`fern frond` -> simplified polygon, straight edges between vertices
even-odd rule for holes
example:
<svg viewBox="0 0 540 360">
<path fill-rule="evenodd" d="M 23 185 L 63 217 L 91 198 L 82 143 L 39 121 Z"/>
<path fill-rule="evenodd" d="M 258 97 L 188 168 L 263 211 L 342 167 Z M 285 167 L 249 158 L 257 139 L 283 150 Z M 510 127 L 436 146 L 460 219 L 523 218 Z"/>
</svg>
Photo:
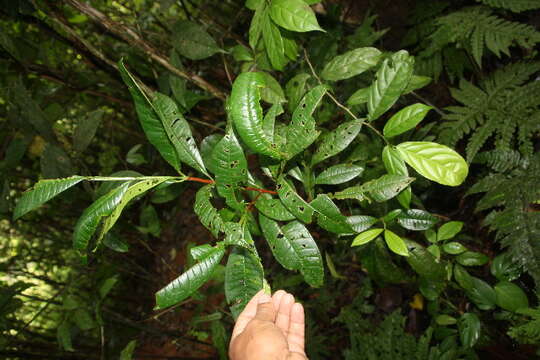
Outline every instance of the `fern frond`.
<svg viewBox="0 0 540 360">
<path fill-rule="evenodd" d="M 477 163 L 484 164 L 493 171 L 501 173 L 505 173 L 517 167 L 522 167 L 526 166 L 527 162 L 521 155 L 518 151 L 505 149 L 494 149 L 494 150 L 481 153 L 476 156 L 474 162 Z M 490 189 L 488 188 L 486 191 Z"/>
<path fill-rule="evenodd" d="M 522 344 L 531 344 L 535 345 L 540 343 L 540 307 L 535 309 L 529 309 L 521 310 L 520 313 L 527 316 L 531 318 L 531 319 L 519 325 L 511 327 L 509 331 L 508 330 L 508 335 Z"/>
<path fill-rule="evenodd" d="M 521 12 L 536 9 L 540 9 L 540 2 L 537 0 L 478 0 L 476 1 L 492 7 L 505 9 L 509 10 L 513 12 Z"/>
</svg>

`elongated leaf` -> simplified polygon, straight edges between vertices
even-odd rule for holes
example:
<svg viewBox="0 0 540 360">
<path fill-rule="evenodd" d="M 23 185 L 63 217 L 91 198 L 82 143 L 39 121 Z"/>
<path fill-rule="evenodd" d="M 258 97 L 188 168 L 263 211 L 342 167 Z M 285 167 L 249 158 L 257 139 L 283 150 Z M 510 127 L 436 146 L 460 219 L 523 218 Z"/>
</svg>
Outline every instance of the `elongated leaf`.
<svg viewBox="0 0 540 360">
<path fill-rule="evenodd" d="M 322 72 L 321 77 L 326 80 L 334 81 L 347 79 L 360 74 L 377 65 L 381 58 L 382 53 L 378 49 L 370 47 L 365 47 L 363 48 L 358 48 L 347 52 L 341 55 L 337 56 L 327 63 Z"/>
<path fill-rule="evenodd" d="M 263 128 L 263 122 L 262 109 L 259 103 L 260 99 L 260 89 L 265 86 L 263 74 L 251 72 L 249 73 L 243 73 L 238 76 L 233 85 L 228 110 L 238 134 L 250 149 L 257 153 L 265 155 L 277 159 L 285 157 L 277 150 L 277 146 L 270 141 L 266 135 Z"/>
<path fill-rule="evenodd" d="M 46 143 L 44 151 L 42 153 L 40 161 L 40 166 L 42 175 L 45 179 L 62 178 L 74 175 L 74 168 L 69 156 L 63 148 L 50 143 Z"/>
<path fill-rule="evenodd" d="M 211 56 L 218 52 L 222 51 L 219 47 L 214 39 L 199 25 L 193 22 L 186 20 L 180 20 L 175 23 L 172 30 L 173 32 L 172 42 L 175 49 L 182 55 L 192 60 L 200 60 Z"/>
<path fill-rule="evenodd" d="M 475 303 L 481 310 L 489 310 L 495 307 L 497 298 L 496 294 L 494 290 L 489 284 L 482 280 L 478 278 L 471 276 L 471 285 L 470 289 L 467 289 L 467 294 L 471 301 Z"/>
<path fill-rule="evenodd" d="M 351 95 L 347 101 L 347 105 L 351 106 L 363 104 L 368 102 L 369 98 L 369 94 L 372 88 L 368 87 L 366 88 L 362 88 L 358 90 Z"/>
<path fill-rule="evenodd" d="M 267 112 L 264 117 L 263 122 L 263 129 L 266 136 L 273 143 L 274 136 L 275 120 L 279 115 L 283 113 L 283 108 L 281 104 L 274 104 Z"/>
<path fill-rule="evenodd" d="M 260 1 L 255 11 L 253 18 L 252 18 L 248 34 L 249 38 L 249 44 L 251 48 L 255 50 L 261 37 L 263 19 L 266 15 L 266 1 Z"/>
<path fill-rule="evenodd" d="M 347 223 L 352 227 L 355 232 L 359 233 L 363 232 L 368 229 L 375 224 L 378 220 L 377 218 L 371 216 L 361 215 L 355 215 L 347 217 Z"/>
<path fill-rule="evenodd" d="M 497 305 L 502 308 L 509 311 L 516 311 L 520 309 L 524 309 L 529 307 L 529 302 L 527 297 L 524 291 L 520 287 L 513 283 L 506 281 L 502 281 L 495 285 L 494 289 L 496 294 L 497 301 Z"/>
<path fill-rule="evenodd" d="M 287 158 L 290 159 L 308 147 L 316 140 L 320 133 L 316 128 L 316 122 L 312 115 L 321 101 L 327 90 L 326 85 L 319 85 L 311 90 L 303 97 L 293 114 L 292 119 L 286 130 L 286 148 Z"/>
<path fill-rule="evenodd" d="M 413 75 L 410 80 L 409 83 L 403 92 L 403 94 L 407 94 L 412 92 L 413 91 L 424 87 L 431 83 L 432 79 L 432 78 L 425 76 L 423 76 Z"/>
<path fill-rule="evenodd" d="M 274 104 L 278 104 L 286 102 L 285 95 L 281 86 L 277 80 L 270 74 L 265 72 L 261 72 L 265 78 L 265 86 L 261 90 L 261 96 L 262 100 L 268 103 Z"/>
<path fill-rule="evenodd" d="M 229 256 L 225 273 L 225 293 L 227 301 L 229 304 L 234 318 L 237 318 L 240 313 L 244 308 L 248 301 L 259 291 L 263 288 L 264 278 L 263 268 L 259 258 L 249 251 L 243 248 L 235 247 Z"/>
<path fill-rule="evenodd" d="M 87 116 L 80 119 L 74 132 L 73 139 L 73 146 L 76 151 L 82 152 L 86 149 L 93 139 L 103 116 L 104 110 L 99 109 L 89 113 Z"/>
<path fill-rule="evenodd" d="M 412 76 L 413 72 L 414 58 L 409 56 L 407 52 L 403 50 L 396 53 L 390 58 L 385 60 L 377 73 L 375 82 L 371 86 L 368 101 L 369 120 L 372 121 L 378 118 L 393 106 L 408 84 Z"/>
<path fill-rule="evenodd" d="M 406 176 L 396 175 L 388 175 L 388 174 L 381 177 L 358 186 L 351 187 L 339 192 L 335 193 L 334 196 L 337 199 L 356 199 L 358 200 L 371 199 L 377 202 L 381 202 L 386 201 L 394 197 L 411 183 L 414 179 Z"/>
<path fill-rule="evenodd" d="M 258 256 L 255 248 L 254 243 L 246 223 L 226 222 L 224 225 L 224 231 L 226 235 L 224 242 L 225 245 L 232 245 L 244 248 L 254 253 L 253 254 Z"/>
<path fill-rule="evenodd" d="M 387 244 L 390 250 L 395 253 L 402 256 L 409 256 L 409 254 L 407 246 L 404 240 L 402 239 L 396 234 L 389 230 L 385 230 L 384 233 L 384 237 Z"/>
<path fill-rule="evenodd" d="M 461 230 L 464 224 L 463 222 L 459 221 L 450 221 L 450 222 L 443 224 L 439 229 L 437 233 L 437 240 L 440 241 L 444 240 L 448 240 L 456 236 Z"/>
<path fill-rule="evenodd" d="M 383 150 L 382 155 L 382 159 L 385 167 L 389 174 L 401 175 L 405 176 L 409 176 L 409 173 L 405 163 L 399 155 L 399 153 L 390 146 L 387 145 Z M 409 185 L 408 187 L 399 194 L 398 193 L 397 199 L 402 206 L 407 209 L 410 207 L 410 203 L 412 195 L 411 187 Z"/>
<path fill-rule="evenodd" d="M 235 209 L 241 209 L 243 206 L 238 193 L 239 185 L 247 180 L 247 161 L 244 155 L 242 148 L 237 139 L 231 127 L 227 133 L 215 147 L 212 154 L 213 162 L 215 166 L 216 186 L 218 193 L 225 198 L 227 205 Z"/>
<path fill-rule="evenodd" d="M 357 120 L 354 120 L 343 123 L 334 130 L 324 135 L 322 138 L 319 146 L 313 155 L 311 164 L 314 165 L 322 161 L 339 153 L 348 147 L 358 134 L 362 126 L 362 122 Z"/>
<path fill-rule="evenodd" d="M 102 218 L 110 215 L 121 201 L 129 186 L 130 182 L 126 182 L 115 188 L 108 193 L 99 198 L 86 209 L 76 223 L 73 235 L 73 246 L 80 254 L 85 259 L 85 252 L 91 238 L 95 232 Z"/>
<path fill-rule="evenodd" d="M 172 167 L 178 171 L 180 167 L 179 159 L 174 147 L 167 135 L 162 123 L 152 107 L 151 102 L 132 76 L 124 66 L 123 60 L 118 61 L 118 67 L 123 80 L 127 86 L 135 103 L 135 107 L 139 120 L 147 138 L 153 146 L 155 146 L 161 155 Z"/>
<path fill-rule="evenodd" d="M 390 138 L 401 134 L 413 128 L 421 122 L 427 114 L 433 107 L 418 103 L 409 106 L 401 110 L 390 118 L 384 127 L 383 132 L 384 136 Z"/>
<path fill-rule="evenodd" d="M 429 212 L 418 209 L 411 209 L 401 213 L 397 217 L 397 221 L 400 225 L 406 229 L 414 231 L 423 231 L 428 229 L 438 222 L 437 218 L 429 213 Z"/>
<path fill-rule="evenodd" d="M 378 229 L 373 229 L 365 231 L 356 236 L 351 245 L 351 247 L 356 246 L 358 246 L 366 244 L 370 242 L 376 238 L 382 233 L 384 229 L 376 228 Z"/>
<path fill-rule="evenodd" d="M 156 309 L 162 309 L 176 304 L 187 298 L 191 295 L 206 282 L 210 279 L 215 269 L 221 260 L 225 252 L 224 245 L 216 245 L 211 252 L 207 252 L 203 258 L 196 264 L 170 283 L 156 293 Z"/>
<path fill-rule="evenodd" d="M 175 102 L 164 94 L 156 93 L 153 102 L 153 106 L 161 121 L 169 138 L 175 149 L 178 157 L 181 161 L 201 172 L 208 175 L 203 161 L 192 135 L 189 125 L 179 111 Z"/>
<path fill-rule="evenodd" d="M 443 282 L 448 274 L 443 263 L 438 261 L 436 257 L 429 252 L 426 248 L 412 241 L 407 241 L 409 248 L 409 256 L 407 257 L 407 261 L 417 274 L 430 281 L 437 282 Z"/>
<path fill-rule="evenodd" d="M 298 219 L 305 223 L 311 223 L 314 210 L 309 204 L 298 195 L 293 185 L 289 182 L 282 176 L 277 180 L 277 191 L 280 199 L 287 209 Z"/>
<path fill-rule="evenodd" d="M 46 180 L 42 180 L 35 184 L 33 188 L 25 192 L 19 200 L 13 212 L 13 220 L 16 220 L 27 213 L 37 208 L 57 195 L 85 179 L 85 177 L 79 176 L 73 176 L 71 177 L 62 179 Z"/>
<path fill-rule="evenodd" d="M 332 185 L 341 184 L 349 181 L 361 175 L 364 171 L 364 167 L 352 164 L 339 164 L 326 169 L 315 178 L 315 184 L 327 184 Z"/>
<path fill-rule="evenodd" d="M 444 185 L 454 186 L 458 186 L 464 181 L 468 174 L 468 167 L 466 161 L 455 151 L 443 145 L 430 142 L 406 142 L 398 145 L 396 148 L 402 159 L 424 177 Z"/>
<path fill-rule="evenodd" d="M 342 214 L 339 209 L 327 195 L 323 194 L 319 194 L 310 204 L 317 212 L 317 219 L 319 226 L 328 231 L 338 234 L 351 234 L 355 232 L 347 221 L 347 217 Z"/>
<path fill-rule="evenodd" d="M 211 134 L 203 139 L 200 145 L 200 153 L 206 168 L 213 174 L 215 174 L 215 165 L 213 161 L 212 154 L 215 147 L 217 143 L 219 143 L 223 136 L 222 134 Z"/>
<path fill-rule="evenodd" d="M 318 24 L 315 14 L 311 8 L 302 0 L 272 0 L 270 10 L 270 15 L 275 22 L 282 27 L 288 30 L 299 32 L 315 31 L 316 30 L 323 31 Z"/>
<path fill-rule="evenodd" d="M 469 348 L 473 347 L 476 343 L 480 337 L 481 331 L 481 324 L 480 320 L 476 314 L 472 313 L 464 313 L 459 320 L 458 325 L 460 336 L 460 340 L 464 347 Z"/>
<path fill-rule="evenodd" d="M 271 219 L 281 221 L 290 221 L 296 219 L 294 215 L 288 211 L 286 207 L 283 204 L 280 199 L 268 198 L 264 197 L 260 197 L 255 204 L 256 207 L 262 214 Z"/>
<path fill-rule="evenodd" d="M 287 82 L 285 89 L 285 93 L 288 100 L 288 107 L 291 113 L 296 109 L 300 101 L 304 95 L 306 90 L 305 88 L 307 80 L 311 78 L 310 74 L 305 73 L 301 73 L 296 75 Z"/>
<path fill-rule="evenodd" d="M 287 63 L 288 60 L 285 54 L 284 42 L 280 30 L 271 18 L 268 10 L 264 12 L 261 18 L 262 34 L 265 46 L 267 56 L 274 69 L 282 71 Z"/>
<path fill-rule="evenodd" d="M 296 252 L 290 239 L 285 237 L 278 223 L 275 221 L 261 214 L 259 216 L 259 222 L 264 236 L 269 245 L 274 256 L 279 263 L 285 268 L 289 270 L 300 270 L 301 266 L 300 254 Z"/>
<path fill-rule="evenodd" d="M 443 245 L 442 248 L 445 253 L 453 255 L 458 255 L 468 250 L 467 249 L 467 248 L 460 243 L 458 242 L 448 242 Z"/>
<path fill-rule="evenodd" d="M 212 204 L 210 200 L 213 196 L 212 191 L 214 186 L 210 184 L 201 188 L 197 191 L 194 208 L 194 210 L 202 224 L 216 237 L 217 237 L 220 232 L 223 231 L 223 221 L 218 211 Z"/>
</svg>

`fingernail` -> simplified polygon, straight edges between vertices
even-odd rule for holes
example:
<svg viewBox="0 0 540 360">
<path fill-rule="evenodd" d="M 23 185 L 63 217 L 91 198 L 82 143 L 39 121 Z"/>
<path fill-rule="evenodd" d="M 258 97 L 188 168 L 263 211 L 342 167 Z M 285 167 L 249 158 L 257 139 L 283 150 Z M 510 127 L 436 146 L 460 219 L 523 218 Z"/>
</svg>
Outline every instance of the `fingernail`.
<svg viewBox="0 0 540 360">
<path fill-rule="evenodd" d="M 267 294 L 262 294 L 259 298 L 258 302 L 259 304 L 266 303 L 271 301 L 271 297 Z"/>
</svg>

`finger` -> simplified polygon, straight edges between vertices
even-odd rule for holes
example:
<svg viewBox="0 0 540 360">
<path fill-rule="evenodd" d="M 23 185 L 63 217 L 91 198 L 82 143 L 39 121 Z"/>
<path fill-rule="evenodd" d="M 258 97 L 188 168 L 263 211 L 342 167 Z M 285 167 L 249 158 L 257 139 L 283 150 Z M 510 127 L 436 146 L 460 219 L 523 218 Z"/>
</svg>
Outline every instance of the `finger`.
<svg viewBox="0 0 540 360">
<path fill-rule="evenodd" d="M 259 299 L 264 293 L 264 290 L 260 290 L 248 303 L 237 319 L 231 338 L 231 341 L 237 336 L 242 333 L 249 322 L 254 318 L 257 311 L 257 307 Z"/>
<path fill-rule="evenodd" d="M 286 293 L 284 290 L 279 290 L 275 292 L 272 297 L 272 301 L 274 306 L 274 309 L 278 310 L 279 308 L 279 306 L 283 297 Z"/>
<path fill-rule="evenodd" d="M 296 303 L 291 307 L 290 318 L 290 323 L 288 332 L 287 336 L 287 340 L 289 345 L 289 351 L 299 353 L 305 355 L 304 349 L 305 339 L 305 316 L 303 307 L 300 303 Z"/>
<path fill-rule="evenodd" d="M 276 314 L 272 301 L 271 297 L 267 294 L 263 294 L 258 298 L 257 311 L 254 318 L 255 320 L 274 322 Z"/>
<path fill-rule="evenodd" d="M 294 303 L 294 297 L 290 294 L 286 293 L 282 298 L 280 304 L 276 320 L 276 325 L 283 333 L 286 337 L 289 330 L 290 316 L 291 307 Z"/>
</svg>

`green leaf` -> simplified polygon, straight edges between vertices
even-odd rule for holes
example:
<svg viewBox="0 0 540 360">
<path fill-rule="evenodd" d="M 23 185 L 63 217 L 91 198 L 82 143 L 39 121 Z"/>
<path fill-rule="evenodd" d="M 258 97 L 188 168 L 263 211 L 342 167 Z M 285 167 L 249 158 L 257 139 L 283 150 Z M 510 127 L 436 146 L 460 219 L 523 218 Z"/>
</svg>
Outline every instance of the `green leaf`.
<svg viewBox="0 0 540 360">
<path fill-rule="evenodd" d="M 463 267 L 458 264 L 454 264 L 454 277 L 457 283 L 464 289 L 468 291 L 473 288 L 473 278 Z"/>
<path fill-rule="evenodd" d="M 415 179 L 404 176 L 387 174 L 380 177 L 380 178 L 372 180 L 361 185 L 348 188 L 333 195 L 335 199 L 358 199 L 356 200 L 372 199 L 377 202 L 381 202 L 386 201 L 394 197 L 411 183 Z"/>
<path fill-rule="evenodd" d="M 312 115 L 326 93 L 328 88 L 324 85 L 319 85 L 308 92 L 302 99 L 293 113 L 291 123 L 287 126 L 285 135 L 286 141 L 285 151 L 287 154 L 287 159 L 290 159 L 308 147 L 316 140 L 320 133 L 316 128 L 316 122 Z"/>
<path fill-rule="evenodd" d="M 398 145 L 396 148 L 402 159 L 424 177 L 444 185 L 454 186 L 458 186 L 464 181 L 468 174 L 468 167 L 466 161 L 455 151 L 443 145 L 430 142 L 405 142 Z"/>
<path fill-rule="evenodd" d="M 70 352 L 74 351 L 74 349 L 72 345 L 71 329 L 71 325 L 69 321 L 62 321 L 62 322 L 57 328 L 57 337 L 58 343 L 62 348 L 65 351 L 70 351 Z"/>
<path fill-rule="evenodd" d="M 365 47 L 363 48 L 358 48 L 347 52 L 341 55 L 337 56 L 327 63 L 320 76 L 325 80 L 334 81 L 347 79 L 360 74 L 377 65 L 381 58 L 382 53 L 378 49 L 370 47 Z"/>
<path fill-rule="evenodd" d="M 234 59 L 239 62 L 246 61 L 253 61 L 254 59 L 250 49 L 242 45 L 236 45 L 231 49 L 231 53 Z"/>
<path fill-rule="evenodd" d="M 437 235 L 437 239 L 438 241 L 442 241 L 450 239 L 457 235 L 461 230 L 463 226 L 463 222 L 457 221 L 452 221 L 442 225 L 439 229 Z"/>
<path fill-rule="evenodd" d="M 457 319 L 451 316 L 444 314 L 440 315 L 438 315 L 435 319 L 436 323 L 439 325 L 444 326 L 453 325 L 457 323 Z"/>
<path fill-rule="evenodd" d="M 206 253 L 204 257 L 200 259 L 198 263 L 193 266 L 170 283 L 156 293 L 156 309 L 162 309 L 176 304 L 184 300 L 190 296 L 206 282 L 210 279 L 214 271 L 221 260 L 225 252 L 224 246 L 219 244 L 214 246 L 213 250 Z"/>
<path fill-rule="evenodd" d="M 283 38 L 279 29 L 272 19 L 270 18 L 269 11 L 265 11 L 261 18 L 262 34 L 265 46 L 267 56 L 274 69 L 281 71 L 283 70 L 288 61 L 285 55 L 285 51 Z"/>
<path fill-rule="evenodd" d="M 215 174 L 215 165 L 213 162 L 212 154 L 216 144 L 220 142 L 223 137 L 223 134 L 212 134 L 205 137 L 202 141 L 200 145 L 200 153 L 206 168 L 213 174 Z"/>
<path fill-rule="evenodd" d="M 427 114 L 433 107 L 418 103 L 408 106 L 401 110 L 390 118 L 384 127 L 383 132 L 384 136 L 390 138 L 401 134 L 417 126 L 424 118 Z"/>
<path fill-rule="evenodd" d="M 398 175 L 409 176 L 409 173 L 405 163 L 401 158 L 398 152 L 391 147 L 392 146 L 387 145 L 383 150 L 382 155 L 382 159 L 385 167 L 388 173 Z M 409 186 L 399 194 L 398 193 L 397 199 L 404 208 L 409 209 L 412 195 L 411 187 Z"/>
<path fill-rule="evenodd" d="M 120 355 L 120 359 L 118 360 L 132 360 L 133 357 L 133 353 L 135 349 L 137 342 L 136 340 L 131 340 L 124 348 L 121 352 Z"/>
<path fill-rule="evenodd" d="M 311 162 L 312 166 L 320 162 L 341 152 L 349 146 L 359 133 L 362 126 L 362 121 L 356 120 L 351 120 L 340 125 L 334 130 L 321 137 L 320 143 L 312 158 Z"/>
<path fill-rule="evenodd" d="M 310 204 L 309 204 L 298 195 L 293 185 L 284 178 L 282 175 L 277 182 L 277 191 L 280 199 L 283 204 L 295 217 L 305 223 L 311 223 L 314 210 Z"/>
<path fill-rule="evenodd" d="M 356 236 L 351 245 L 352 246 L 350 247 L 363 245 L 369 242 L 370 242 L 376 238 L 382 233 L 384 229 L 376 228 L 378 229 L 373 229 L 365 231 Z"/>
<path fill-rule="evenodd" d="M 411 209 L 401 213 L 397 217 L 397 221 L 400 225 L 406 229 L 414 231 L 422 231 L 426 230 L 430 228 L 437 223 L 438 219 L 434 216 L 429 213 L 429 212 L 418 209 Z"/>
<path fill-rule="evenodd" d="M 91 142 L 95 135 L 104 113 L 103 109 L 99 109 L 89 113 L 88 115 L 82 118 L 78 121 L 77 126 L 74 131 L 73 140 L 73 146 L 75 150 L 79 152 L 83 152 L 88 146 Z"/>
<path fill-rule="evenodd" d="M 359 233 L 363 232 L 368 229 L 375 224 L 379 220 L 376 218 L 371 216 L 359 215 L 355 215 L 347 217 L 347 223 L 352 227 L 355 232 Z"/>
<path fill-rule="evenodd" d="M 261 214 L 259 216 L 260 225 L 264 236 L 270 247 L 273 254 L 276 259 L 285 269 L 292 270 L 300 270 L 301 266 L 300 254 L 296 252 L 296 248 L 293 245 L 291 239 L 286 238 L 277 222 Z"/>
<path fill-rule="evenodd" d="M 407 259 L 408 264 L 412 267 L 414 271 L 422 277 L 430 281 L 437 282 L 443 282 L 447 276 L 445 267 L 442 263 L 424 247 L 412 241 L 407 241 L 410 247 L 409 256 Z"/>
<path fill-rule="evenodd" d="M 196 196 L 194 207 L 194 210 L 202 224 L 216 237 L 217 237 L 220 232 L 223 231 L 223 221 L 218 211 L 212 204 L 210 200 L 213 196 L 212 190 L 214 186 L 210 184 L 202 187 L 197 191 Z"/>
<path fill-rule="evenodd" d="M 84 331 L 89 330 L 95 327 L 96 325 L 93 318 L 92 318 L 90 314 L 86 309 L 80 308 L 74 312 L 72 319 L 79 328 L 80 329 Z"/>
<path fill-rule="evenodd" d="M 265 133 L 263 127 L 263 122 L 262 109 L 260 105 L 260 89 L 265 86 L 264 75 L 254 72 L 240 74 L 234 82 L 230 98 L 228 110 L 238 134 L 250 149 L 257 153 L 262 154 L 277 159 L 283 158 L 283 154 L 278 151 L 276 145 L 272 143 Z"/>
<path fill-rule="evenodd" d="M 233 316 L 236 319 L 245 306 L 254 295 L 263 288 L 264 277 L 263 268 L 259 258 L 249 251 L 243 248 L 235 247 L 229 256 L 225 272 L 225 293 L 227 301 L 230 305 Z"/>
<path fill-rule="evenodd" d="M 449 254 L 454 255 L 458 255 L 468 250 L 467 249 L 467 248 L 458 242 L 448 242 L 442 246 L 443 251 Z"/>
<path fill-rule="evenodd" d="M 16 206 L 13 213 L 13 219 L 14 221 L 29 212 L 37 208 L 54 197 L 85 179 L 83 176 L 73 176 L 71 177 L 62 179 L 42 180 L 37 183 L 29 190 L 23 193 Z"/>
<path fill-rule="evenodd" d="M 432 79 L 432 78 L 425 76 L 423 76 L 413 75 L 410 80 L 409 83 L 403 92 L 403 94 L 407 94 L 411 93 L 411 92 L 424 87 L 431 83 Z"/>
<path fill-rule="evenodd" d="M 385 60 L 377 72 L 375 82 L 371 85 L 368 100 L 368 109 L 369 115 L 368 119 L 372 121 L 378 118 L 393 106 L 398 99 L 409 82 L 413 72 L 414 58 L 410 56 L 406 51 L 402 50 Z"/>
<path fill-rule="evenodd" d="M 437 245 L 429 245 L 426 250 L 435 257 L 435 258 L 440 259 L 441 255 L 440 247 Z"/>
<path fill-rule="evenodd" d="M 283 108 L 281 104 L 273 104 L 267 112 L 264 117 L 263 122 L 263 129 L 267 137 L 268 137 L 272 142 L 274 138 L 275 122 L 276 117 L 283 113 Z"/>
<path fill-rule="evenodd" d="M 102 218 L 111 215 L 114 210 L 122 200 L 129 187 L 130 182 L 126 182 L 115 188 L 108 193 L 99 198 L 86 209 L 78 220 L 75 226 L 73 236 L 73 248 L 78 251 L 83 258 L 85 258 L 85 252 L 92 236 L 95 232 Z"/>
<path fill-rule="evenodd" d="M 384 233 L 384 237 L 387 244 L 390 250 L 395 253 L 402 256 L 409 256 L 409 254 L 407 246 L 403 239 L 402 239 L 396 234 L 389 230 L 385 230 Z"/>
<path fill-rule="evenodd" d="M 521 274 L 521 270 L 519 264 L 515 263 L 512 259 L 511 255 L 507 251 L 495 257 L 492 262 L 490 269 L 492 275 L 501 281 L 511 281 L 517 279 Z"/>
<path fill-rule="evenodd" d="M 464 347 L 468 348 L 472 348 L 477 342 L 480 337 L 481 329 L 481 325 L 480 320 L 476 314 L 472 313 L 466 313 L 461 316 L 459 320 L 458 325 L 460 336 L 460 340 Z"/>
<path fill-rule="evenodd" d="M 227 133 L 215 147 L 212 154 L 215 171 L 216 188 L 219 195 L 225 198 L 226 202 L 231 208 L 239 210 L 243 208 L 242 200 L 239 194 L 239 185 L 247 181 L 247 161 L 244 155 L 243 150 L 235 135 L 231 127 Z"/>
<path fill-rule="evenodd" d="M 262 2 L 266 2 L 263 0 L 247 0 L 245 1 L 245 5 L 248 9 L 252 10 L 256 10 L 258 6 L 260 6 L 261 1 Z"/>
<path fill-rule="evenodd" d="M 528 308 L 529 304 L 528 299 L 524 291 L 518 286 L 510 282 L 506 281 L 502 281 L 496 284 L 494 288 L 496 295 L 497 300 L 496 301 L 498 306 L 506 310 L 515 312 L 520 309 Z"/>
<path fill-rule="evenodd" d="M 481 253 L 469 251 L 467 251 L 456 257 L 456 261 L 460 264 L 464 266 L 481 266 L 485 264 L 489 261 L 489 257 Z"/>
<path fill-rule="evenodd" d="M 319 174 L 315 179 L 315 184 L 322 184 L 335 185 L 344 183 L 349 181 L 361 175 L 364 171 L 364 167 L 352 164 L 339 164 L 328 168 Z"/>
<path fill-rule="evenodd" d="M 270 15 L 275 22 L 282 27 L 288 30 L 299 32 L 317 31 L 315 30 L 324 31 L 319 25 L 314 12 L 303 0 L 272 0 L 270 7 Z"/>
<path fill-rule="evenodd" d="M 43 178 L 62 178 L 74 175 L 74 168 L 69 156 L 63 148 L 46 142 L 45 148 L 41 155 L 40 164 L 41 171 Z"/>
<path fill-rule="evenodd" d="M 272 104 L 277 104 L 281 103 L 286 102 L 285 96 L 282 88 L 278 81 L 274 77 L 269 74 L 265 72 L 261 72 L 266 80 L 264 80 L 266 85 L 261 90 L 261 96 L 262 100 Z"/>
<path fill-rule="evenodd" d="M 255 205 L 259 212 L 271 219 L 281 221 L 290 221 L 296 219 L 296 217 L 288 211 L 286 207 L 283 204 L 280 199 L 276 199 L 262 196 L 256 201 Z"/>
<path fill-rule="evenodd" d="M 347 217 L 342 214 L 339 209 L 329 197 L 325 194 L 320 194 L 309 204 L 314 208 L 317 213 L 317 218 L 319 226 L 328 231 L 338 234 L 351 234 L 355 232 L 347 221 Z"/>
<path fill-rule="evenodd" d="M 118 67 L 124 83 L 126 84 L 135 103 L 135 108 L 142 127 L 149 142 L 158 150 L 161 155 L 172 167 L 178 171 L 180 167 L 180 163 L 177 153 L 166 132 L 163 125 L 154 110 L 151 102 L 148 97 L 139 86 L 134 78 L 127 70 L 124 65 L 123 60 L 118 61 Z"/>
<path fill-rule="evenodd" d="M 117 236 L 111 233 L 109 233 L 104 236 L 103 244 L 112 250 L 117 252 L 124 253 L 128 252 L 129 250 L 129 245 Z"/>
<path fill-rule="evenodd" d="M 493 288 L 483 280 L 474 277 L 470 277 L 472 278 L 471 285 L 470 289 L 467 289 L 467 294 L 471 301 L 475 303 L 481 310 L 489 310 L 495 307 L 496 301 L 496 294 Z"/>
<path fill-rule="evenodd" d="M 300 101 L 304 95 L 306 91 L 306 86 L 307 80 L 312 76 L 306 73 L 301 73 L 296 75 L 288 81 L 285 87 L 285 93 L 288 100 L 288 107 L 290 112 L 293 112 L 298 106 Z"/>
<path fill-rule="evenodd" d="M 253 18 L 252 18 L 248 34 L 249 40 L 249 44 L 253 50 L 257 49 L 258 42 L 261 37 L 263 19 L 267 16 L 266 13 L 266 1 L 260 1 L 255 11 Z"/>
<path fill-rule="evenodd" d="M 213 38 L 207 33 L 203 27 L 193 22 L 186 20 L 181 20 L 174 23 L 172 30 L 173 34 L 172 41 L 174 47 L 178 52 L 180 54 L 192 60 L 199 60 L 207 58 L 218 52 L 222 52 L 222 51 Z"/>
<path fill-rule="evenodd" d="M 175 149 L 178 157 L 181 161 L 208 176 L 203 160 L 198 150 L 189 125 L 179 111 L 175 102 L 165 95 L 156 92 L 153 102 L 153 106 L 161 121 L 169 138 Z"/>
<path fill-rule="evenodd" d="M 347 101 L 347 105 L 351 106 L 363 104 L 368 102 L 370 90 L 372 89 L 369 87 L 365 88 L 362 88 L 353 93 L 348 99 Z"/>
</svg>

